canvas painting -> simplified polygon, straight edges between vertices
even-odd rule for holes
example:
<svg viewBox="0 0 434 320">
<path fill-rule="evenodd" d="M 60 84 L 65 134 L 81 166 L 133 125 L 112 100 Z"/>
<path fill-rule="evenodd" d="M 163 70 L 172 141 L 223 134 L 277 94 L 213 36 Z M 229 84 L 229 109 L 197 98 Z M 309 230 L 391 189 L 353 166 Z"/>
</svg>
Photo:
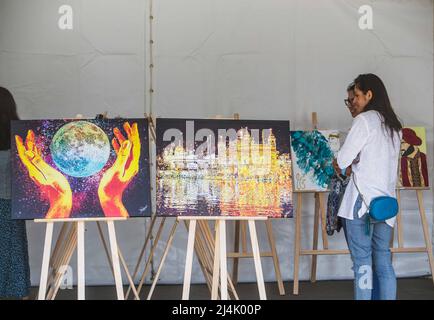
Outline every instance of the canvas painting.
<svg viewBox="0 0 434 320">
<path fill-rule="evenodd" d="M 399 166 L 399 186 L 404 188 L 413 187 L 428 187 L 429 185 L 428 169 L 427 164 L 427 158 L 426 131 L 424 127 L 408 127 L 402 129 L 401 152 L 401 156 Z"/>
<path fill-rule="evenodd" d="M 57 219 L 103 217 L 122 217 L 151 216 L 151 204 L 149 170 L 149 156 L 148 123 L 147 119 L 104 119 L 102 120 L 33 120 L 13 121 L 11 130 L 12 184 L 12 217 L 16 219 Z"/>
<path fill-rule="evenodd" d="M 157 155 L 157 216 L 243 216 L 292 217 L 293 212 L 291 159 L 290 154 L 289 121 L 269 121 L 181 119 L 157 119 L 156 127 L 157 133 L 156 149 Z"/>
<path fill-rule="evenodd" d="M 334 173 L 332 162 L 334 157 L 340 148 L 340 132 L 336 130 L 315 130 L 311 131 L 291 131 L 291 145 L 293 164 L 294 190 L 301 191 L 327 191 L 330 180 Z"/>
</svg>

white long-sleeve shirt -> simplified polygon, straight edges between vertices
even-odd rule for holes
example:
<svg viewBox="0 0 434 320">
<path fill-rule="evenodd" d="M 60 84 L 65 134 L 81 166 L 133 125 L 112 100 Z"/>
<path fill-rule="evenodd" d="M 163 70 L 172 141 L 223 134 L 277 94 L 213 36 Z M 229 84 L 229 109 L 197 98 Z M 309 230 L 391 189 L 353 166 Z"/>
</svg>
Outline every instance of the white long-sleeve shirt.
<svg viewBox="0 0 434 320">
<path fill-rule="evenodd" d="M 337 162 L 340 168 L 343 169 L 351 165 L 355 181 L 367 204 L 369 205 L 372 199 L 379 196 L 396 196 L 396 186 L 398 174 L 397 175 L 400 147 L 401 133 L 395 132 L 393 139 L 383 123 L 383 118 L 380 113 L 371 110 L 360 114 L 353 121 L 352 126 L 344 143 L 337 156 Z M 352 220 L 353 218 L 353 209 L 357 198 L 359 194 L 352 178 L 347 187 L 340 207 L 338 212 L 338 216 Z M 362 206 L 358 213 L 359 218 L 367 212 L 367 206 L 362 202 Z M 386 220 L 387 224 L 393 227 L 395 222 L 395 218 Z M 359 155 L 359 162 L 353 162 Z"/>
</svg>

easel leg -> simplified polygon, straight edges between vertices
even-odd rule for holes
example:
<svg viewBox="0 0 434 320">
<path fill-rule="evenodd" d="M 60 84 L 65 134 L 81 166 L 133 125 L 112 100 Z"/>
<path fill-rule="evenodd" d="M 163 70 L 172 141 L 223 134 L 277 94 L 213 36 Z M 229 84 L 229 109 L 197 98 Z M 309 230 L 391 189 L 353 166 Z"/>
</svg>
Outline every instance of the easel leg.
<svg viewBox="0 0 434 320">
<path fill-rule="evenodd" d="M 197 224 L 197 230 L 195 236 L 195 242 L 194 248 L 198 263 L 204 275 L 205 280 L 208 288 L 211 293 L 212 289 L 212 253 L 206 245 L 206 236 L 204 232 L 204 228 L 207 223 L 198 219 Z M 187 230 L 188 228 L 186 224 Z"/>
<path fill-rule="evenodd" d="M 263 272 L 261 263 L 261 259 L 259 249 L 255 224 L 255 220 L 249 220 L 248 222 L 250 235 L 251 243 L 253 254 L 257 280 L 258 284 L 259 294 L 261 300 L 266 300 L 265 284 L 264 283 Z"/>
<path fill-rule="evenodd" d="M 300 247 L 301 237 L 302 203 L 302 194 L 298 192 L 297 197 L 296 218 L 294 248 L 294 273 L 293 294 L 298 296 L 299 290 L 299 279 Z"/>
<path fill-rule="evenodd" d="M 77 263 L 78 265 L 77 270 L 78 278 L 77 282 L 78 288 L 78 300 L 85 300 L 85 262 L 84 239 L 84 231 L 85 223 L 81 221 L 77 222 Z"/>
<path fill-rule="evenodd" d="M 77 245 L 77 227 L 76 223 L 70 223 L 70 229 L 66 238 L 65 243 L 62 247 L 61 251 L 63 254 L 59 260 L 60 267 L 65 266 L 69 266 L 70 261 L 73 255 Z M 54 277 L 53 284 L 50 289 L 47 295 L 47 299 L 54 300 L 60 287 L 63 276 L 63 270 L 56 270 L 56 273 Z"/>
<path fill-rule="evenodd" d="M 212 292 L 213 270 L 213 253 L 212 249 L 208 244 L 207 233 L 206 235 L 207 229 L 207 222 L 199 220 L 197 225 L 198 229 L 196 233 L 195 246 L 196 254 L 198 258 L 198 261 L 205 278 L 207 286 L 210 292 Z"/>
<path fill-rule="evenodd" d="M 399 211 L 397 216 L 397 220 L 398 246 L 399 248 L 403 248 L 404 241 L 403 236 L 402 222 L 401 205 L 401 199 L 400 190 L 397 190 L 397 198 L 399 206 Z"/>
<path fill-rule="evenodd" d="M 209 225 L 207 221 L 199 221 L 199 226 L 202 222 L 202 228 L 205 239 L 205 242 L 208 249 L 207 249 L 211 256 L 210 262 L 211 270 L 211 292 L 212 290 L 212 283 L 213 271 L 214 267 L 213 265 L 214 261 L 214 257 L 216 250 L 215 245 L 216 247 L 217 243 L 214 239 L 211 233 L 211 231 Z M 228 284 L 230 292 L 233 296 L 235 300 L 239 300 L 239 298 L 234 286 L 233 281 L 232 283 L 231 277 L 228 276 Z M 218 251 L 217 249 L 217 254 L 219 254 Z M 218 296 L 217 294 L 217 298 L 218 300 Z M 216 223 L 217 225 L 217 220 Z"/>
<path fill-rule="evenodd" d="M 50 259 L 50 265 L 53 271 L 50 276 L 48 282 L 50 283 L 52 279 L 52 277 L 56 269 L 57 269 L 62 266 L 58 264 L 60 259 L 61 259 L 61 255 L 59 254 L 59 250 L 61 246 L 65 240 L 65 235 L 68 228 L 68 223 L 65 221 L 62 225 L 60 232 L 56 241 L 56 243 Z"/>
<path fill-rule="evenodd" d="M 313 244 L 312 248 L 313 250 L 317 250 L 318 248 L 318 244 L 320 216 L 319 196 L 319 192 L 314 194 L 315 201 L 314 222 L 313 240 Z M 312 283 L 316 282 L 317 259 L 317 255 L 312 255 L 311 262 L 311 275 L 310 280 Z"/>
<path fill-rule="evenodd" d="M 219 261 L 220 259 L 220 282 L 221 300 L 228 300 L 228 294 L 227 283 L 228 279 L 227 274 L 227 266 L 226 243 L 226 222 L 225 220 L 221 220 L 219 224 L 219 235 L 220 241 L 219 246 L 220 256 Z"/>
<path fill-rule="evenodd" d="M 240 221 L 241 230 L 242 252 L 242 253 L 247 254 L 247 233 L 246 231 L 247 225 L 245 221 Z"/>
<path fill-rule="evenodd" d="M 416 190 L 418 202 L 420 215 L 423 229 L 425 244 L 427 251 L 430 266 L 431 274 L 433 282 L 434 282 L 434 265 L 433 250 L 427 221 L 423 201 L 423 191 L 421 190 Z"/>
<path fill-rule="evenodd" d="M 48 222 L 46 226 L 46 230 L 43 256 L 41 272 L 40 283 L 38 296 L 38 300 L 45 300 L 46 292 L 49 267 L 51 250 L 52 239 L 53 231 L 53 222 Z"/>
<path fill-rule="evenodd" d="M 153 257 L 154 253 L 155 250 L 157 246 L 163 230 L 164 224 L 166 219 L 167 218 L 163 217 L 160 223 L 160 225 L 155 238 L 155 241 L 150 251 L 149 256 L 145 265 L 145 267 L 138 286 L 136 291 L 140 294 L 146 276 L 149 271 L 150 263 Z"/>
<path fill-rule="evenodd" d="M 247 246 L 246 225 L 246 221 L 235 221 L 236 226 L 235 235 L 235 248 L 234 252 L 236 253 L 240 253 L 240 237 L 241 239 L 241 253 L 243 254 L 247 254 Z M 236 285 L 238 281 L 239 265 L 240 258 L 238 257 L 234 257 L 233 260 L 233 274 L 232 279 L 231 281 Z"/>
<path fill-rule="evenodd" d="M 192 264 L 193 260 L 194 244 L 196 225 L 197 221 L 193 219 L 189 221 L 189 228 L 187 248 L 186 256 L 186 260 L 183 287 L 182 300 L 188 300 L 189 298 L 190 285 L 191 281 Z"/>
<path fill-rule="evenodd" d="M 146 236 L 144 244 L 139 255 L 139 257 L 132 276 L 132 279 L 135 279 L 137 275 L 142 260 L 149 241 L 152 234 L 153 228 L 157 218 L 156 214 L 151 217 L 151 224 L 150 224 L 147 236 Z M 128 299 L 130 291 L 131 291 L 131 284 L 126 293 L 126 299 Z"/>
<path fill-rule="evenodd" d="M 230 277 L 228 275 L 228 283 L 230 291 L 235 299 L 235 300 L 239 300 L 239 297 L 236 291 L 232 281 Z M 230 300 L 230 297 L 229 298 Z"/>
<path fill-rule="evenodd" d="M 392 228 L 391 237 L 389 245 L 390 248 L 393 248 L 394 246 L 395 229 L 396 228 Z M 393 252 L 391 252 L 391 261 L 393 261 Z"/>
<path fill-rule="evenodd" d="M 100 237 L 101 240 L 105 251 L 109 266 L 114 277 L 114 272 L 113 265 L 105 239 L 103 233 L 103 229 L 102 231 L 101 225 L 99 221 L 96 221 L 97 226 Z"/>
<path fill-rule="evenodd" d="M 119 248 L 118 252 L 119 254 L 119 258 L 122 265 L 126 274 L 128 280 L 131 288 L 135 297 L 135 300 L 140 300 L 140 298 L 135 287 L 134 282 L 129 272 L 128 267 L 122 254 L 121 250 Z"/>
<path fill-rule="evenodd" d="M 283 296 L 284 294 L 285 296 L 285 291 L 281 274 L 279 261 L 276 248 L 274 236 L 272 226 L 272 222 L 269 218 L 266 222 L 266 223 L 268 238 L 272 254 L 273 262 L 275 271 L 276 279 L 278 284 L 279 294 Z"/>
<path fill-rule="evenodd" d="M 219 268 L 220 262 L 219 257 L 220 259 L 220 221 L 216 221 L 215 224 L 215 245 L 214 254 L 213 271 L 212 286 L 211 299 L 214 300 L 218 299 L 219 277 L 219 273 L 220 269 Z"/>
<path fill-rule="evenodd" d="M 121 251 L 118 245 L 118 252 L 119 258 L 121 265 L 124 270 L 128 280 L 129 284 L 129 288 L 132 289 L 134 295 L 136 300 L 140 300 L 138 295 L 133 281 L 128 269 L 128 267 L 124 259 Z M 102 230 L 101 223 L 98 221 L 96 221 L 98 230 L 106 255 L 113 277 L 115 278 L 115 272 L 114 274 L 113 264 L 108 248 L 107 243 L 105 239 L 104 234 Z"/>
<path fill-rule="evenodd" d="M 327 250 L 328 248 L 328 240 L 326 228 L 326 209 L 325 204 L 324 193 L 320 193 L 318 196 L 319 200 L 319 207 L 321 219 L 322 229 L 322 235 L 323 245 L 323 249 Z"/>
<path fill-rule="evenodd" d="M 401 223 L 402 225 L 401 212 L 401 202 L 400 189 L 396 190 L 396 194 L 398 205 L 398 213 L 396 217 L 396 222 L 395 226 L 392 231 L 392 235 L 390 243 L 390 248 L 394 248 L 394 242 L 395 234 L 397 234 L 398 242 L 398 248 L 401 248 L 403 244 L 402 241 L 402 228 Z M 394 254 L 395 253 L 391 252 L 391 261 L 393 261 Z"/>
<path fill-rule="evenodd" d="M 235 221 L 235 225 L 234 244 L 234 252 L 238 254 L 240 247 L 240 242 L 239 244 L 240 238 L 240 221 Z M 239 262 L 239 258 L 234 256 L 233 260 L 232 279 L 233 283 L 237 285 L 238 278 Z"/>
<path fill-rule="evenodd" d="M 157 272 L 153 281 L 152 285 L 148 294 L 147 300 L 150 300 L 153 294 L 155 287 L 164 264 L 166 258 L 172 243 L 179 220 L 177 219 L 176 219 L 173 226 L 168 239 L 165 250 L 158 267 Z"/>
<path fill-rule="evenodd" d="M 117 296 L 118 300 L 124 300 L 124 294 L 123 289 L 122 278 L 120 268 L 119 258 L 118 251 L 118 247 L 115 230 L 113 221 L 107 221 L 109 236 L 110 245 L 113 267 Z"/>
<path fill-rule="evenodd" d="M 319 226 L 321 222 L 321 232 L 323 247 L 324 251 L 328 249 L 328 242 L 326 226 L 326 211 L 324 203 L 324 194 L 316 192 L 315 195 L 315 212 L 314 221 L 313 244 L 313 250 L 318 250 Z M 316 254 L 312 254 L 311 276 L 310 278 L 312 283 L 316 282 L 317 267 L 318 261 L 318 257 Z"/>
</svg>

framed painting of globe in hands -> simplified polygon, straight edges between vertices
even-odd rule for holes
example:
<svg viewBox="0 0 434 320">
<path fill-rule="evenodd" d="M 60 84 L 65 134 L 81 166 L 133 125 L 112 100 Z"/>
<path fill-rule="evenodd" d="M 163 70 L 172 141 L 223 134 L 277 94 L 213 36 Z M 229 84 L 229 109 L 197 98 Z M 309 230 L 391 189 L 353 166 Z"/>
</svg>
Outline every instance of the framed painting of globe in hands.
<svg viewBox="0 0 434 320">
<path fill-rule="evenodd" d="M 151 202 L 149 168 L 149 135 L 147 119 L 101 119 L 95 120 L 76 119 L 72 120 L 21 120 L 12 122 L 11 131 L 12 187 L 12 219 L 54 219 L 110 217 L 134 217 L 151 215 Z"/>
</svg>

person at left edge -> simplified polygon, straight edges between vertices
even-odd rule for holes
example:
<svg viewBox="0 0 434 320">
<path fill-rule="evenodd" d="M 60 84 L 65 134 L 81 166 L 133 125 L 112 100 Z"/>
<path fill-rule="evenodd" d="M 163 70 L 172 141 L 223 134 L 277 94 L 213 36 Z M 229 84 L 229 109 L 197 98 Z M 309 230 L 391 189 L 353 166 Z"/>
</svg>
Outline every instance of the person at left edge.
<svg viewBox="0 0 434 320">
<path fill-rule="evenodd" d="M 11 147 L 10 132 L 10 128 L 11 120 L 18 120 L 15 102 L 12 95 L 7 89 L 0 87 L 0 299 L 7 298 L 20 299 L 24 299 L 28 298 L 30 285 L 30 271 L 28 255 L 28 247 L 25 220 L 11 220 L 11 174 L 10 151 Z"/>
</svg>

